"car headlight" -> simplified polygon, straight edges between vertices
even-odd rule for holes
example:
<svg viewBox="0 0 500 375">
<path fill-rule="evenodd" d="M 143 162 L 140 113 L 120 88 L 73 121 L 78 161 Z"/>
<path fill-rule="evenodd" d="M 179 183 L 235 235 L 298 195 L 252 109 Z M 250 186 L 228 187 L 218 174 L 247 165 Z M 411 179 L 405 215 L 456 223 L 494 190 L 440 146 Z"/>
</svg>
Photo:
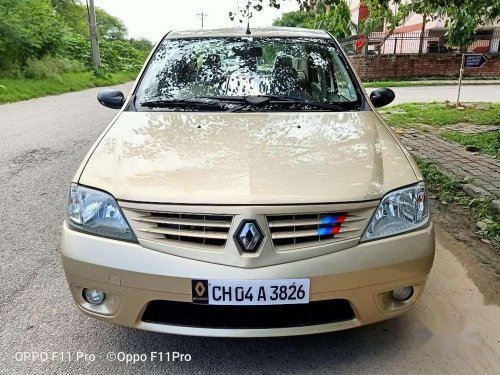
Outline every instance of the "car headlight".
<svg viewBox="0 0 500 375">
<path fill-rule="evenodd" d="M 118 205 L 112 196 L 104 192 L 72 184 L 70 191 L 68 213 L 68 226 L 73 229 L 95 235 L 121 240 L 132 241 L 137 242 L 136 237 L 131 229 Z"/>
<path fill-rule="evenodd" d="M 361 239 L 362 242 L 400 234 L 412 231 L 425 226 L 429 223 L 429 209 L 427 193 L 424 182 L 421 182 L 413 186 L 404 188 L 388 193 L 381 201 Z"/>
</svg>

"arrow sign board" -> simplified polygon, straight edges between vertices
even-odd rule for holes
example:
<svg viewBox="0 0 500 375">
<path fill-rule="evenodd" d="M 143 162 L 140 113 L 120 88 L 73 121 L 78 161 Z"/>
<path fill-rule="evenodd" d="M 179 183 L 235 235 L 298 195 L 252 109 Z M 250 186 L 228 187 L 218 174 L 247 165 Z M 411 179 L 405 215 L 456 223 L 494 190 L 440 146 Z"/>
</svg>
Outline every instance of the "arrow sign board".
<svg viewBox="0 0 500 375">
<path fill-rule="evenodd" d="M 480 54 L 467 54 L 469 55 L 465 55 L 464 64 L 464 68 L 478 68 L 484 65 L 487 61 L 486 57 L 484 55 Z"/>
</svg>

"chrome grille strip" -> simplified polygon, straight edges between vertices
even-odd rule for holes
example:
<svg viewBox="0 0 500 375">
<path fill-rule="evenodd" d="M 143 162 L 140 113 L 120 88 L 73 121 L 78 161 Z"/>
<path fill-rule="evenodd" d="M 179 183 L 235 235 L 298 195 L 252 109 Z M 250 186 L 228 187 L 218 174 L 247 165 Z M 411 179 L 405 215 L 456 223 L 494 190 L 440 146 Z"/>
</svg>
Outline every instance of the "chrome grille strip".
<svg viewBox="0 0 500 375">
<path fill-rule="evenodd" d="M 322 219 L 312 219 L 308 220 L 295 220 L 285 221 L 269 222 L 269 227 L 271 228 L 286 227 L 290 227 L 306 225 L 317 225 L 321 224 Z M 362 217 L 356 218 L 358 217 L 353 217 L 351 218 L 349 217 L 345 219 L 345 223 L 365 220 L 366 219 Z"/>
<path fill-rule="evenodd" d="M 177 225 L 194 226 L 198 226 L 203 227 L 207 226 L 207 222 L 203 221 L 180 219 L 173 219 L 155 216 L 148 216 L 144 217 L 134 218 L 131 220 L 142 222 L 157 223 Z M 230 222 L 216 221 L 210 221 L 210 227 L 230 228 L 231 224 Z"/>
<path fill-rule="evenodd" d="M 313 237 L 318 236 L 318 230 L 302 230 L 304 231 L 284 232 L 272 233 L 272 238 L 275 239 L 282 239 L 300 237 Z M 359 228 L 354 228 L 350 229 L 342 229 L 342 233 L 355 232 L 359 231 Z"/>
<path fill-rule="evenodd" d="M 291 214 L 267 216 L 268 225 L 274 247 L 279 251 L 292 250 L 303 247 L 317 246 L 329 243 L 333 243 L 361 237 L 363 230 L 366 226 L 371 214 L 365 210 L 358 210 L 356 211 L 332 212 L 323 212 L 307 214 Z"/>
<path fill-rule="evenodd" d="M 188 247 L 195 249 L 213 251 L 222 251 L 226 245 L 233 217 L 232 215 L 207 214 L 189 213 L 167 212 L 148 210 L 126 209 L 125 213 L 136 234 L 140 240 L 151 240 L 162 243 L 166 245 Z"/>
<path fill-rule="evenodd" d="M 162 228 L 150 228 L 148 229 L 138 229 L 138 231 L 143 232 L 155 233 L 185 237 L 203 238 L 222 239 L 227 240 L 228 234 L 226 233 L 197 231 L 187 230 L 182 230 Z"/>
</svg>

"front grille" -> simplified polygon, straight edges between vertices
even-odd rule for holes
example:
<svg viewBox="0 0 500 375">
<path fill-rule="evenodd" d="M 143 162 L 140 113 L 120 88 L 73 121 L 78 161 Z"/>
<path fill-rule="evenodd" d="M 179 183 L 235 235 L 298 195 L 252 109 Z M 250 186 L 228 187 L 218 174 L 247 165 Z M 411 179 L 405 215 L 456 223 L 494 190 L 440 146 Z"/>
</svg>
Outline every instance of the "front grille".
<svg viewBox="0 0 500 375">
<path fill-rule="evenodd" d="M 267 216 L 268 224 L 273 244 L 277 249 L 284 250 L 293 249 L 304 246 L 312 246 L 360 237 L 369 217 L 366 212 L 329 212 L 305 214 L 292 214 Z"/>
<path fill-rule="evenodd" d="M 123 213 L 142 247 L 172 255 L 210 263 L 228 265 L 233 267 L 254 268 L 297 261 L 344 250 L 356 246 L 378 203 L 376 200 L 367 202 L 314 205 L 269 206 L 245 206 L 189 205 L 146 203 L 119 201 Z M 237 244 L 233 239 L 237 229 L 243 220 L 255 220 L 259 223 L 265 238 L 258 254 L 241 254 Z"/>
<path fill-rule="evenodd" d="M 152 301 L 147 307 L 142 317 L 142 321 L 150 323 L 204 328 L 237 329 L 260 329 L 283 328 L 318 325 L 351 320 L 356 317 L 348 301 L 343 299 L 335 299 L 333 300 L 315 301 L 308 304 L 260 306 L 233 306 L 201 305 L 183 302 L 165 301 Z"/>
<path fill-rule="evenodd" d="M 162 242 L 178 245 L 188 245 L 192 247 L 200 247 L 206 249 L 219 249 L 224 248 L 227 240 L 233 216 L 227 215 L 199 214 L 184 213 L 141 211 L 134 211 L 131 220 L 132 225 L 139 238 L 153 239 Z"/>
</svg>

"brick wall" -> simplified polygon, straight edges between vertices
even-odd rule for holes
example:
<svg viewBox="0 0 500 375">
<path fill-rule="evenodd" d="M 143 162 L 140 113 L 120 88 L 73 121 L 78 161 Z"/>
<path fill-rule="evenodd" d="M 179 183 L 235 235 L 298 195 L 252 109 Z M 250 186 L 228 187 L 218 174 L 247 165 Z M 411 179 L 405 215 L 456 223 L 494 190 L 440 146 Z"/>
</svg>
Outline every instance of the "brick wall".
<svg viewBox="0 0 500 375">
<path fill-rule="evenodd" d="M 432 77 L 458 77 L 461 62 L 462 54 L 400 54 L 398 55 L 372 55 L 364 56 L 362 55 L 350 56 L 350 59 L 355 69 L 363 81 L 370 81 L 394 79 L 409 78 Z M 500 78 L 500 54 L 485 54 L 489 61 L 480 68 L 465 68 L 464 77 L 481 77 Z"/>
</svg>

